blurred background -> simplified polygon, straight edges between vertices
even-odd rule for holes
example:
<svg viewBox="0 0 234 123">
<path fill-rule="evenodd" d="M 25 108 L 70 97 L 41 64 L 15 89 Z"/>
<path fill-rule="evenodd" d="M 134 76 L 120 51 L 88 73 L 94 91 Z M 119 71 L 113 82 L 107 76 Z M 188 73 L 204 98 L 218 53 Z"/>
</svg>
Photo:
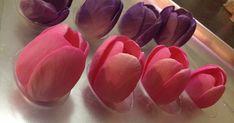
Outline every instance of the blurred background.
<svg viewBox="0 0 234 123">
<path fill-rule="evenodd" d="M 218 36 L 233 48 L 234 48 L 234 22 L 231 21 L 231 15 L 233 18 L 232 14 L 225 9 L 224 4 L 229 0 L 172 0 L 180 6 L 192 12 L 193 16 L 205 26 Z M 232 10 L 234 7 L 234 0 L 230 0 L 228 1 L 233 1 Z"/>
</svg>

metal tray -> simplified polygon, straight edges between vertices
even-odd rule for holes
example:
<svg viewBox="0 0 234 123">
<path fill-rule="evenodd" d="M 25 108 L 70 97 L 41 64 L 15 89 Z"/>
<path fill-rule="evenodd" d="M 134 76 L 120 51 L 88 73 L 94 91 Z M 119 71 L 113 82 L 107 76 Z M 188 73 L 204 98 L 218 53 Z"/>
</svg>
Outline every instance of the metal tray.
<svg viewBox="0 0 234 123">
<path fill-rule="evenodd" d="M 172 123 L 170 122 L 179 123 L 218 123 L 222 122 L 227 123 L 234 123 L 234 54 L 233 49 L 232 49 L 199 23 L 196 32 L 189 42 L 182 48 L 187 52 L 191 64 L 189 65 L 194 69 L 202 65 L 212 63 L 222 66 L 228 74 L 227 88 L 223 96 L 218 103 L 211 107 L 203 110 L 195 109 L 191 110 L 187 109 L 180 114 L 170 115 L 160 111 L 148 112 L 144 111 L 141 107 L 135 105 L 130 112 L 120 113 L 116 113 L 110 112 L 101 106 L 97 100 L 87 88 L 88 86 L 86 76 L 86 69 L 78 83 L 71 92 L 69 97 L 64 104 L 48 108 L 38 106 L 29 102 L 22 95 L 17 87 L 14 77 L 14 60 L 18 51 L 21 49 L 41 31 L 41 29 L 36 27 L 24 19 L 18 12 L 18 2 L 15 0 L 0 0 L 0 121 L 6 123 L 75 123 L 79 122 L 86 123 L 162 123 Z M 76 13 L 79 7 L 83 2 L 83 0 L 74 0 L 71 8 L 71 12 L 68 18 L 63 22 L 68 24 L 75 29 L 76 28 L 74 21 Z M 163 7 L 167 5 L 175 4 L 168 0 L 147 0 L 146 2 L 152 3 L 159 7 Z M 123 0 L 125 5 L 124 11 L 125 10 L 138 1 L 134 0 Z M 142 49 L 146 52 L 149 52 L 156 44 L 152 43 Z M 95 49 L 102 41 L 92 44 L 91 54 L 95 51 Z M 117 34 L 116 29 L 115 29 L 108 35 Z M 91 58 L 90 54 L 86 63 L 89 64 Z"/>
</svg>

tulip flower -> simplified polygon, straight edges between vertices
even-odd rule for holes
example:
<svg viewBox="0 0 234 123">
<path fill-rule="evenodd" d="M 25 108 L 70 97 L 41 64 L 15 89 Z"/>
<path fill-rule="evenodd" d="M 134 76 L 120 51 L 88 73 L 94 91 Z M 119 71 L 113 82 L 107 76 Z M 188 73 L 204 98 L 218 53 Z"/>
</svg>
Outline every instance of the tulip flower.
<svg viewBox="0 0 234 123">
<path fill-rule="evenodd" d="M 225 89 L 226 79 L 226 75 L 223 69 L 216 65 L 207 65 L 200 68 L 199 68 L 193 72 L 192 73 L 191 78 L 186 88 L 186 91 L 187 93 L 196 105 L 200 108 L 205 108 L 213 105 L 220 99 L 223 94 Z"/>
<path fill-rule="evenodd" d="M 152 51 L 147 59 L 145 64 L 144 67 L 142 78 L 142 84 L 144 89 L 152 100 L 157 104 L 160 105 L 166 105 L 176 100 L 179 96 L 184 90 L 190 77 L 190 69 L 188 68 L 189 64 L 186 54 L 179 48 L 174 46 L 170 47 L 160 45 L 155 48 Z"/>
<path fill-rule="evenodd" d="M 98 39 L 104 36 L 112 30 L 119 18 L 123 8 L 123 4 L 122 4 L 121 0 L 86 0 L 77 13 L 76 19 L 76 23 L 80 31 L 85 35 L 90 38 L 94 39 Z"/>
<path fill-rule="evenodd" d="M 113 36 L 109 38 L 98 48 L 93 57 L 90 68 L 88 74 L 88 78 L 92 89 L 98 97 L 98 98 L 104 102 L 111 103 L 120 103 L 126 99 L 132 92 L 136 86 L 140 78 L 142 69 L 144 54 L 140 49 L 140 47 L 133 41 L 127 37 L 123 36 Z"/>
<path fill-rule="evenodd" d="M 161 19 L 159 13 L 155 8 L 153 5 L 147 4 L 142 3 L 144 2 L 140 2 L 130 7 L 132 8 L 128 9 L 124 16 L 122 18 L 119 26 L 119 30 L 122 35 L 126 35 L 128 36 L 137 42 L 141 47 L 148 43 L 158 32 L 160 28 L 161 24 Z"/>
<path fill-rule="evenodd" d="M 72 0 L 20 0 L 20 5 L 21 11 L 24 15 L 27 18 L 33 22 L 39 23 L 39 24 L 47 26 L 52 26 L 57 24 L 61 22 L 66 19 L 69 13 L 69 7 L 71 6 Z"/>
<path fill-rule="evenodd" d="M 196 27 L 196 22 L 191 13 L 187 11 L 182 8 L 175 10 L 175 7 L 173 6 L 169 6 L 165 8 L 164 8 L 160 14 L 161 16 L 162 22 L 162 26 L 159 33 L 155 35 L 155 39 L 158 44 L 161 44 L 169 46 L 175 45 L 176 46 L 181 46 L 183 45 L 190 39 L 194 32 Z"/>
<path fill-rule="evenodd" d="M 79 79 L 84 69 L 85 65 L 86 58 L 88 53 L 89 47 L 88 43 L 83 40 L 80 33 L 76 32 L 71 29 L 66 25 L 61 24 L 47 29 L 40 34 L 27 45 L 20 53 L 16 62 L 16 75 L 18 79 L 23 91 L 28 95 L 28 97 L 35 101 L 40 101 L 45 102 L 54 101 L 68 94 L 77 82 Z"/>
</svg>

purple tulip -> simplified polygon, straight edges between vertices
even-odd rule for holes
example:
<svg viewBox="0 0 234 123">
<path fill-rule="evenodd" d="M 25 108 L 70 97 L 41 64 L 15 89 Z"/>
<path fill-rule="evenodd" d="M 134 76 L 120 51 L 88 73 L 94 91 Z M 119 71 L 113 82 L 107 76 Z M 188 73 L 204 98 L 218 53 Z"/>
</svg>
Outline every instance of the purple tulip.
<svg viewBox="0 0 234 123">
<path fill-rule="evenodd" d="M 113 28 L 117 21 L 118 20 L 123 8 L 123 4 L 122 4 L 121 0 L 86 0 L 77 13 L 76 19 L 76 23 L 80 31 L 85 35 L 91 38 L 95 38 L 98 39 L 104 36 L 109 32 L 110 32 L 112 28 Z"/>
<path fill-rule="evenodd" d="M 21 0 L 20 2 L 20 6 L 21 10 L 25 17 L 32 21 L 33 22 L 39 23 L 39 24 L 47 26 L 52 26 L 57 24 L 65 20 L 69 13 L 69 7 L 71 6 L 72 0 Z"/>
<path fill-rule="evenodd" d="M 119 30 L 122 35 L 126 35 L 128 36 L 137 42 L 141 47 L 148 43 L 157 33 L 159 31 L 161 24 L 161 19 L 159 13 L 155 8 L 154 6 L 147 4 L 142 3 L 144 2 L 140 2 L 130 7 L 132 8 L 128 9 L 124 16 L 122 18 L 119 26 Z"/>
<path fill-rule="evenodd" d="M 173 45 L 177 46 L 181 46 L 183 45 L 190 39 L 194 32 L 196 28 L 196 22 L 191 13 L 182 8 L 175 10 L 175 7 L 173 6 L 167 6 L 169 7 L 164 8 L 160 14 L 162 19 L 162 26 L 160 30 L 160 33 L 155 35 L 155 39 L 158 44 L 161 44 L 169 46 Z"/>
</svg>

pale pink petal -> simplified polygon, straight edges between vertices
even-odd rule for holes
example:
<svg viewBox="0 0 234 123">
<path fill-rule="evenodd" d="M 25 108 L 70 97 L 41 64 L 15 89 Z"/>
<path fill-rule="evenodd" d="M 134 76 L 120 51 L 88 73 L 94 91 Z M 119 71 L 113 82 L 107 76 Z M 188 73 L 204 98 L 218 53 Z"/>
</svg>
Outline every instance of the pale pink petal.
<svg viewBox="0 0 234 123">
<path fill-rule="evenodd" d="M 215 85 L 215 78 L 212 76 L 208 74 L 204 74 L 202 73 L 197 75 L 192 77 L 189 82 L 186 88 L 187 93 L 188 93 L 193 100 L 196 100 L 198 98 L 204 93 L 208 90 L 214 87 Z"/>
<path fill-rule="evenodd" d="M 220 86 L 217 86 L 209 90 L 202 95 L 196 100 L 193 100 L 198 107 L 201 108 L 205 108 L 213 105 L 220 99 L 224 92 L 225 88 L 226 87 L 222 85 L 218 85 Z"/>
<path fill-rule="evenodd" d="M 141 74 L 141 69 L 142 69 L 138 59 L 132 55 L 121 53 L 118 54 L 109 58 L 101 68 L 97 75 L 95 82 L 91 85 L 96 93 L 103 101 L 108 102 L 120 102 L 122 101 L 129 96 L 136 86 Z"/>
<path fill-rule="evenodd" d="M 30 78 L 29 82 L 27 86 L 27 91 L 30 96 L 37 101 L 52 101 L 62 97 L 69 93 L 71 89 L 72 89 L 79 79 L 84 69 L 85 65 L 85 57 L 82 51 L 79 49 L 73 47 L 67 46 L 64 47 L 57 50 L 56 50 L 48 55 L 37 65 L 32 74 Z"/>
</svg>

